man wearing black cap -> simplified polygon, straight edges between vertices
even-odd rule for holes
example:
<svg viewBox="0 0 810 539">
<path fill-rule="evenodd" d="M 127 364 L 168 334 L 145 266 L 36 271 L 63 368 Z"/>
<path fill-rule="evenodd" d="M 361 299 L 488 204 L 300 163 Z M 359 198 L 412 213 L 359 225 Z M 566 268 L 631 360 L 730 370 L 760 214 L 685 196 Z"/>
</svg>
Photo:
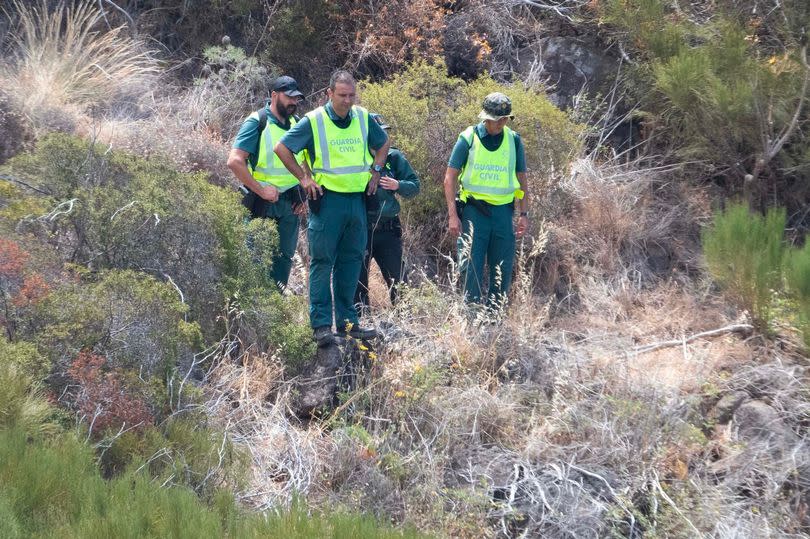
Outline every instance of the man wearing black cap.
<svg viewBox="0 0 810 539">
<path fill-rule="evenodd" d="M 364 310 L 369 307 L 368 275 L 371 258 L 376 261 L 388 288 L 392 305 L 397 301 L 397 284 L 405 281 L 406 274 L 402 259 L 402 229 L 399 217 L 400 205 L 396 195 L 406 198 L 412 198 L 418 194 L 420 187 L 420 180 L 408 161 L 400 150 L 391 146 L 380 179 L 379 188 L 366 200 L 368 239 L 365 256 L 354 301 Z M 370 118 L 386 131 L 390 129 L 379 114 L 370 114 Z"/>
<path fill-rule="evenodd" d="M 229 155 L 228 166 L 237 178 L 249 191 L 245 202 L 254 217 L 272 218 L 276 223 L 279 236 L 279 253 L 274 258 L 270 275 L 273 281 L 282 287 L 287 284 L 298 239 L 299 217 L 306 209 L 305 198 L 296 178 L 289 173 L 273 151 L 274 144 L 297 122 L 294 114 L 303 96 L 295 80 L 288 76 L 280 76 L 272 83 L 270 102 L 262 109 L 251 114 L 242 124 Z M 302 155 L 296 155 L 299 162 L 303 162 Z"/>
<path fill-rule="evenodd" d="M 515 249 L 515 237 L 523 237 L 528 227 L 528 198 L 524 147 L 519 135 L 505 125 L 513 118 L 511 101 L 504 93 L 494 92 L 485 97 L 479 117 L 481 123 L 469 127 L 461 133 L 450 158 L 444 181 L 444 188 L 449 218 L 448 233 L 458 238 L 459 260 L 464 286 L 465 298 L 472 302 L 502 303 L 505 299 L 511 283 Z M 489 291 L 485 297 L 482 293 L 485 259 L 489 267 Z M 516 198 L 520 207 L 516 232 L 512 222 Z"/>
</svg>

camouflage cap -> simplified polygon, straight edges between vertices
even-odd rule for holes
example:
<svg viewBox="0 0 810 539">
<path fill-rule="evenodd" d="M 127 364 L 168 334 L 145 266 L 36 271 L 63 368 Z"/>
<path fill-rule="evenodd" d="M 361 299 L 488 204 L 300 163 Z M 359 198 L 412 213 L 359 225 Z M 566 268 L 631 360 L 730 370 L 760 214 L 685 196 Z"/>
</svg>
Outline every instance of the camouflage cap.
<svg viewBox="0 0 810 539">
<path fill-rule="evenodd" d="M 511 101 L 508 96 L 500 92 L 492 92 L 483 99 L 482 110 L 477 117 L 482 120 L 491 120 L 496 121 L 504 117 L 514 118 L 512 111 L 512 106 Z"/>
</svg>

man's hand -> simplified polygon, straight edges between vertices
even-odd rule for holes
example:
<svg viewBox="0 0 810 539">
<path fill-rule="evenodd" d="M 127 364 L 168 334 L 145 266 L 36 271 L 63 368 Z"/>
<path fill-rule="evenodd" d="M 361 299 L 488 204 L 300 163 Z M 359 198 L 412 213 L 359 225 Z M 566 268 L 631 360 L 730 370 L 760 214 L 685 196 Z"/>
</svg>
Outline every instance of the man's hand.
<svg viewBox="0 0 810 539">
<path fill-rule="evenodd" d="M 461 222 L 460 218 L 456 215 L 450 215 L 449 218 L 448 230 L 449 234 L 453 237 L 458 237 L 461 233 Z"/>
<path fill-rule="evenodd" d="M 378 185 L 380 181 L 380 173 L 376 171 L 372 171 L 370 179 L 368 183 L 367 192 L 368 195 L 373 195 L 376 191 Z"/>
<path fill-rule="evenodd" d="M 305 191 L 308 198 L 312 199 L 316 199 L 323 194 L 323 190 L 321 186 L 316 183 L 310 176 L 305 176 L 300 182 L 301 186 Z"/>
<path fill-rule="evenodd" d="M 399 186 L 399 181 L 394 178 L 388 177 L 381 177 L 379 184 L 383 189 L 393 191 L 397 191 Z"/>
<path fill-rule="evenodd" d="M 279 191 L 275 186 L 271 185 L 266 185 L 262 184 L 261 190 L 257 193 L 259 197 L 269 202 L 274 203 L 278 201 L 279 195 Z"/>
<path fill-rule="evenodd" d="M 528 230 L 528 216 L 520 216 L 517 223 L 516 238 L 522 238 Z"/>
</svg>

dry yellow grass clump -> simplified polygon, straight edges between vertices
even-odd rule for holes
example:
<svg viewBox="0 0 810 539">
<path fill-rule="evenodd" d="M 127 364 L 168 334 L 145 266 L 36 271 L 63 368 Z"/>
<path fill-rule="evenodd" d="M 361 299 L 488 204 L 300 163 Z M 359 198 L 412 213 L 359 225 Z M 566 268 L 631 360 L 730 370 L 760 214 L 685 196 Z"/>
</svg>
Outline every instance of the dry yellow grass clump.
<svg viewBox="0 0 810 539">
<path fill-rule="evenodd" d="M 17 24 L 12 34 L 15 46 L 15 53 L 2 70 L 4 86 L 23 99 L 24 107 L 30 115 L 42 109 L 69 106 L 85 107 L 103 105 L 120 96 L 143 88 L 157 76 L 159 69 L 156 60 L 139 40 L 127 35 L 124 27 L 104 28 L 104 16 L 95 3 L 86 1 L 75 4 L 60 2 L 55 9 L 49 9 L 48 3 L 31 4 L 15 0 L 11 5 L 11 17 Z"/>
</svg>

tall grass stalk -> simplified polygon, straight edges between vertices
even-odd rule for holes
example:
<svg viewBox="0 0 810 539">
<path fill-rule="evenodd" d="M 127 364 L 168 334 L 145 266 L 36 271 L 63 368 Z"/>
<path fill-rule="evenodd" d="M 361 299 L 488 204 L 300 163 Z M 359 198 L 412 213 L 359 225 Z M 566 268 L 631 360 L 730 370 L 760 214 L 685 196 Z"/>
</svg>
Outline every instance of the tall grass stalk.
<svg viewBox="0 0 810 539">
<path fill-rule="evenodd" d="M 798 326 L 802 333 L 805 345 L 810 349 L 810 243 L 805 243 L 804 248 L 797 250 L 791 250 L 786 257 L 785 272 L 785 278 L 788 290 L 795 302 L 797 309 L 796 317 Z"/>
<path fill-rule="evenodd" d="M 774 291 L 781 289 L 781 272 L 785 249 L 783 240 L 786 218 L 785 209 L 770 209 L 765 216 L 752 213 L 745 204 L 737 203 L 715 214 L 713 226 L 704 232 L 702 239 L 707 264 L 714 279 L 731 293 L 742 307 L 749 310 L 757 323 L 766 327 L 771 320 Z"/>
<path fill-rule="evenodd" d="M 124 26 L 105 30 L 99 28 L 104 16 L 93 2 L 85 1 L 74 3 L 61 1 L 51 10 L 45 0 L 35 4 L 13 0 L 11 17 L 16 15 L 17 27 L 12 33 L 13 53 L 7 64 L 2 67 L 2 80 L 21 99 L 29 112 L 46 104 L 87 106 L 107 103 L 126 90 L 137 88 L 153 79 L 158 71 L 158 64 L 141 42 L 124 34 Z"/>
</svg>

